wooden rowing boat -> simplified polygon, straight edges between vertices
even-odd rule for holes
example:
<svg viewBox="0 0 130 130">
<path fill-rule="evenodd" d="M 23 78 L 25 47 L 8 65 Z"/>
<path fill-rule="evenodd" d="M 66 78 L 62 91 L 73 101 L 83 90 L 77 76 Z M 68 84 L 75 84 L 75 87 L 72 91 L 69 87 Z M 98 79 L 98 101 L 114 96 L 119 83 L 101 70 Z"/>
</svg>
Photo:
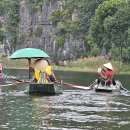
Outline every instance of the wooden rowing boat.
<svg viewBox="0 0 130 130">
<path fill-rule="evenodd" d="M 29 89 L 29 93 L 32 94 L 37 94 L 48 95 L 61 94 L 62 93 L 62 89 L 61 84 L 53 83 L 54 82 L 50 83 L 30 83 Z"/>
<path fill-rule="evenodd" d="M 116 85 L 110 85 L 112 86 L 108 85 L 104 86 L 100 84 L 99 85 L 95 84 L 93 87 L 96 92 L 105 92 L 110 93 L 116 91 L 120 91 L 121 87 L 121 83 L 118 81 L 116 81 Z"/>
</svg>

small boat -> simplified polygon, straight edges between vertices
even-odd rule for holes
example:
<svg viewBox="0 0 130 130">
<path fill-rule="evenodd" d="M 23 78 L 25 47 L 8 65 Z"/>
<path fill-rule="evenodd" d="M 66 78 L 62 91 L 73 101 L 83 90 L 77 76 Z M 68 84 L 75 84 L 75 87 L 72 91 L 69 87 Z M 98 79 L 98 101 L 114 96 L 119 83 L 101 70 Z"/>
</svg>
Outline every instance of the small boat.
<svg viewBox="0 0 130 130">
<path fill-rule="evenodd" d="M 104 86 L 101 84 L 97 85 L 96 83 L 93 87 L 96 93 L 97 92 L 105 92 L 112 93 L 110 92 L 120 91 L 122 86 L 123 85 L 119 82 L 121 81 L 116 81 L 116 85 L 110 85 L 112 86 L 108 85 Z"/>
<path fill-rule="evenodd" d="M 29 89 L 29 93 L 31 94 L 35 94 L 50 95 L 61 94 L 62 93 L 62 89 L 61 84 L 55 83 L 51 82 L 53 83 L 30 83 Z"/>
</svg>

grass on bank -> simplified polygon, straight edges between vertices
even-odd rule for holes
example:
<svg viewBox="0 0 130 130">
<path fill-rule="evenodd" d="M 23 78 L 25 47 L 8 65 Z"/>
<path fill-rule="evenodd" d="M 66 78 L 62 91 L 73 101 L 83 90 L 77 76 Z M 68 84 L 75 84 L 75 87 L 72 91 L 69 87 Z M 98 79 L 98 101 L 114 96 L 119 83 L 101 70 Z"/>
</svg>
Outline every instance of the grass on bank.
<svg viewBox="0 0 130 130">
<path fill-rule="evenodd" d="M 87 57 L 89 58 L 79 59 L 73 61 L 67 62 L 69 63 L 65 66 L 57 66 L 53 65 L 53 69 L 58 70 L 75 71 L 93 72 L 96 72 L 98 67 L 100 67 L 102 64 L 110 62 L 107 58 L 101 57 Z M 3 67 L 8 68 L 14 68 L 18 69 L 16 68 L 28 69 L 28 60 L 26 59 L 20 59 L 14 60 L 4 57 L 2 57 L 0 61 L 2 63 Z M 130 65 L 124 65 L 122 66 L 124 67 L 120 68 L 119 62 L 115 61 L 111 61 L 113 67 L 115 71 L 115 73 L 121 74 L 124 73 L 130 73 Z M 32 65 L 34 61 L 34 60 L 33 58 L 32 61 Z"/>
<path fill-rule="evenodd" d="M 92 72 L 97 72 L 97 69 L 102 65 L 106 63 L 111 62 L 114 69 L 116 73 L 119 73 L 121 69 L 120 70 L 119 63 L 114 61 L 110 61 L 106 58 L 102 57 L 87 57 L 89 58 L 85 58 L 76 60 L 69 62 L 67 66 L 59 66 L 61 67 L 57 66 L 54 66 L 55 69 L 60 69 L 73 71 L 77 71 Z M 130 73 L 130 68 L 129 71 Z"/>
</svg>

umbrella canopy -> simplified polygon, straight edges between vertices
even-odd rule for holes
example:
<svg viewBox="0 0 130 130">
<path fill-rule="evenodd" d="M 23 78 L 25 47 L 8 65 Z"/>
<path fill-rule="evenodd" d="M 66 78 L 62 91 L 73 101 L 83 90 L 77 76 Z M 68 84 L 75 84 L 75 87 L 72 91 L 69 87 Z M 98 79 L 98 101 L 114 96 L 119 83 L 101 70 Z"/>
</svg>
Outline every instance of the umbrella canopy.
<svg viewBox="0 0 130 130">
<path fill-rule="evenodd" d="M 47 54 L 43 51 L 39 49 L 31 48 L 23 48 L 25 49 L 21 49 L 14 52 L 9 58 L 14 59 L 24 59 L 37 58 L 48 58 L 49 57 L 48 54 Z"/>
</svg>

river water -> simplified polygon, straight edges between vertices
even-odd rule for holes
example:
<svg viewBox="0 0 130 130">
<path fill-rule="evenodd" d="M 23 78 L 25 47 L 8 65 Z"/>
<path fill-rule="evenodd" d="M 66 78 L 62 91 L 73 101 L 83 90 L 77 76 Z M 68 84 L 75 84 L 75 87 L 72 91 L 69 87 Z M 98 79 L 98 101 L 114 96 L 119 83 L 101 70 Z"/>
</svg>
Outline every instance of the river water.
<svg viewBox="0 0 130 130">
<path fill-rule="evenodd" d="M 1 92 L 0 93 L 0 130 L 130 130 L 130 93 L 123 92 L 109 93 L 97 93 L 92 90 L 81 90 L 70 88 L 63 86 L 63 93 L 59 95 L 51 96 L 36 96 L 28 94 L 28 85 L 17 85 L 19 86 L 6 87 L 0 88 Z M 79 85 L 89 86 L 93 82 L 98 75 L 93 73 L 79 72 L 55 71 L 58 80 L 62 80 L 66 82 L 73 83 Z M 21 77 L 27 79 L 28 77 L 28 70 L 4 70 L 4 74 L 16 77 Z M 129 75 L 116 75 L 116 79 L 120 80 L 124 87 L 130 90 L 130 82 Z"/>
</svg>

